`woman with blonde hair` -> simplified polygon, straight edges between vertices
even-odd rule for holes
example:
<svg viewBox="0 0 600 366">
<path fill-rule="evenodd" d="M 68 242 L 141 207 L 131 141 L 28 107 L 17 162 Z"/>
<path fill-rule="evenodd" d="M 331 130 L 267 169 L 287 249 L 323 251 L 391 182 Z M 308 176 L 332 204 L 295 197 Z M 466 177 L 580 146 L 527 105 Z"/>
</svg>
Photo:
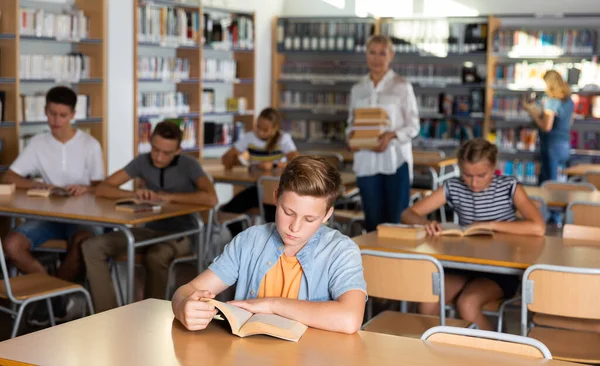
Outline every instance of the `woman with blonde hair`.
<svg viewBox="0 0 600 366">
<path fill-rule="evenodd" d="M 381 35 L 377 35 L 370 38 L 367 43 L 366 60 L 370 72 L 351 88 L 348 135 L 351 137 L 353 110 L 357 108 L 378 107 L 386 110 L 390 123 L 378 138 L 378 146 L 371 150 L 355 150 L 353 169 L 356 174 L 364 212 L 366 231 L 374 231 L 379 223 L 399 223 L 401 213 L 409 204 L 410 189 L 413 164 L 412 139 L 417 136 L 420 128 L 417 103 L 411 84 L 392 70 L 390 64 L 394 56 L 391 39 Z"/>
<path fill-rule="evenodd" d="M 543 77 L 546 84 L 546 96 L 541 109 L 533 103 L 524 102 L 524 108 L 530 115 L 540 130 L 540 140 L 541 168 L 539 178 L 540 184 L 547 180 L 557 180 L 559 166 L 565 164 L 569 158 L 570 152 L 570 130 L 573 120 L 574 104 L 571 98 L 571 91 L 568 84 L 558 72 L 554 70 L 548 70 Z"/>
</svg>

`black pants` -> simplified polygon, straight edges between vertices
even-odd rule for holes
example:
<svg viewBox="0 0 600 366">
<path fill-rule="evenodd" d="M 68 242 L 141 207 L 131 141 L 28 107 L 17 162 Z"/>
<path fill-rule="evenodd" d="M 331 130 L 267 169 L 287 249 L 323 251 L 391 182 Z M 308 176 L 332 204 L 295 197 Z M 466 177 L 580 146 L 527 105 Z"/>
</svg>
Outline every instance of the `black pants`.
<svg viewBox="0 0 600 366">
<path fill-rule="evenodd" d="M 258 208 L 259 204 L 257 186 L 251 186 L 236 195 L 226 204 L 221 207 L 221 211 L 232 213 L 244 213 L 253 208 Z M 265 205 L 265 218 L 267 222 L 274 222 L 276 209 L 274 205 Z M 234 238 L 239 233 L 244 230 L 242 223 L 233 223 L 227 226 Z"/>
</svg>

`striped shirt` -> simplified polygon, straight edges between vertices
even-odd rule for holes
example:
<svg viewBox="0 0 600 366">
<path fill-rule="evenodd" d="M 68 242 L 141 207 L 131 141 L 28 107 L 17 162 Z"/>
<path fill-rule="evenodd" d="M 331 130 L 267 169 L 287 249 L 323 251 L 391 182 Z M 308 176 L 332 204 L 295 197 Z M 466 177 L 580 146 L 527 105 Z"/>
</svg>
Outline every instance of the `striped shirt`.
<svg viewBox="0 0 600 366">
<path fill-rule="evenodd" d="M 234 145 L 235 149 L 240 153 L 246 152 L 247 150 L 250 156 L 251 164 L 256 164 L 262 162 L 286 162 L 285 156 L 289 153 L 297 150 L 290 134 L 285 132 L 281 131 L 280 139 L 271 151 L 266 149 L 267 141 L 259 139 L 253 130 L 245 133 Z"/>
<path fill-rule="evenodd" d="M 460 225 L 465 226 L 476 222 L 507 221 L 516 221 L 516 210 L 514 204 L 514 195 L 518 182 L 516 178 L 511 176 L 501 176 L 495 175 L 489 187 L 480 192 L 474 192 L 459 178 L 453 178 L 445 181 L 443 185 L 444 193 L 448 204 L 458 215 Z"/>
</svg>

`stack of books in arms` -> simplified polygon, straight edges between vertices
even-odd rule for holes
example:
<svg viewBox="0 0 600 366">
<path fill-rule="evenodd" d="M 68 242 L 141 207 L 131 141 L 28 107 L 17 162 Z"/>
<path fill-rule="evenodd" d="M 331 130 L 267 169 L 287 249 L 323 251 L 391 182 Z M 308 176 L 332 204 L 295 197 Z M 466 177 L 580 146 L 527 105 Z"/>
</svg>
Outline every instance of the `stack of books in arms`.
<svg viewBox="0 0 600 366">
<path fill-rule="evenodd" d="M 358 108 L 354 110 L 354 116 L 352 130 L 352 136 L 349 141 L 350 148 L 361 149 L 372 149 L 378 146 L 378 138 L 385 130 L 390 123 L 386 111 L 381 108 Z"/>
</svg>

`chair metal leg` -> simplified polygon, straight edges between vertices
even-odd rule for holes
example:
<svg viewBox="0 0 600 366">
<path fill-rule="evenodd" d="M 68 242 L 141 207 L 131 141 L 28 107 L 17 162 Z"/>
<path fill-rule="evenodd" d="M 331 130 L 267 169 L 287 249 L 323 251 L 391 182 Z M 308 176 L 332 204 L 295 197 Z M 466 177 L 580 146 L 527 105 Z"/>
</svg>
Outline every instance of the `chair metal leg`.
<svg viewBox="0 0 600 366">
<path fill-rule="evenodd" d="M 373 303 L 372 299 L 369 298 L 367 302 L 367 320 L 368 322 L 371 318 L 372 320 L 373 307 Z"/>
<path fill-rule="evenodd" d="M 123 292 L 120 281 L 117 264 L 113 262 L 111 265 L 111 276 L 113 279 L 113 284 L 114 284 L 117 303 L 118 307 L 123 305 L 123 299 L 124 297 Z"/>
<path fill-rule="evenodd" d="M 15 338 L 17 334 L 24 311 L 25 308 L 28 303 L 26 302 L 19 306 L 19 308 L 17 312 L 16 319 L 14 320 L 13 327 L 11 334 L 11 338 Z"/>
<path fill-rule="evenodd" d="M 51 298 L 47 298 L 45 301 L 48 309 L 48 313 L 51 327 L 55 326 L 56 324 L 54 313 L 51 301 Z"/>
<path fill-rule="evenodd" d="M 89 292 L 87 291 L 80 291 L 84 296 L 86 300 L 89 315 L 94 315 L 94 309 L 91 297 Z M 82 315 L 85 316 L 85 313 Z"/>
</svg>

